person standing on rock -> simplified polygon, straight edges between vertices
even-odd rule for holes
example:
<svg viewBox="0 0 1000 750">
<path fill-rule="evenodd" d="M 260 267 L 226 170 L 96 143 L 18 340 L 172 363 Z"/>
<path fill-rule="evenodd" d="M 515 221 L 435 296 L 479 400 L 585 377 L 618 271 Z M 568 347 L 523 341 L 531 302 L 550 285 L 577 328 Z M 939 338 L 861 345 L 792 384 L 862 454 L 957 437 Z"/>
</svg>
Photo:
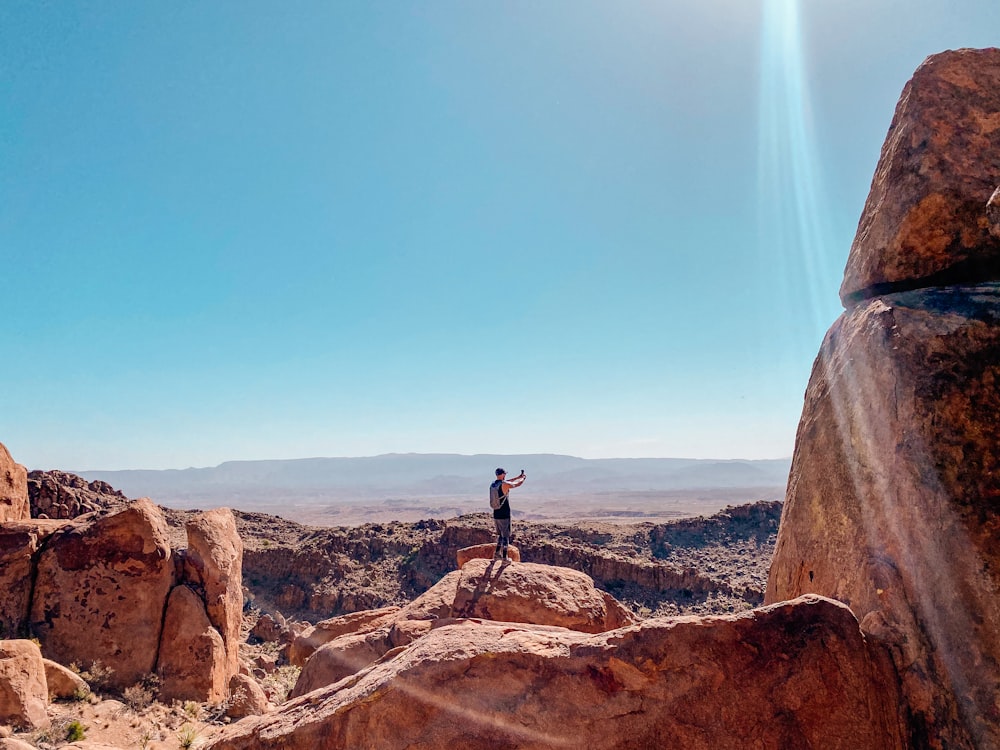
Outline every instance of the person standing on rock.
<svg viewBox="0 0 1000 750">
<path fill-rule="evenodd" d="M 510 482 L 506 481 L 506 471 L 502 468 L 496 468 L 496 479 L 491 486 L 491 505 L 498 536 L 498 540 L 494 554 L 494 559 L 501 559 L 506 562 L 510 561 L 508 550 L 511 533 L 511 511 L 509 503 L 509 494 L 510 490 L 523 484 L 526 478 L 523 468 L 520 475 L 514 478 Z M 494 505 L 493 498 L 498 498 L 498 503 Z"/>
</svg>

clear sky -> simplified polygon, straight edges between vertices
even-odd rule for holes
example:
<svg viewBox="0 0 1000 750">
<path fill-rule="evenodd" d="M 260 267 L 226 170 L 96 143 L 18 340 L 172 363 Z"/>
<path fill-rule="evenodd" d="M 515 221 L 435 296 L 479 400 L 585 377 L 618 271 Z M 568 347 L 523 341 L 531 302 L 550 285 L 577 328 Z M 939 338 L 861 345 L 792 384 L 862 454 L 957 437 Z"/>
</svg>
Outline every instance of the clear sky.
<svg viewBox="0 0 1000 750">
<path fill-rule="evenodd" d="M 554 452 L 585 456 L 781 457 L 790 455 L 808 373 L 824 332 L 839 313 L 840 277 L 888 124 L 902 86 L 925 56 L 945 49 L 1000 41 L 1000 4 L 993 0 L 622 0 L 343 2 L 4 0 L 0 4 L 0 440 L 29 468 L 95 469 L 207 467 L 225 460 L 413 452 Z"/>
</svg>

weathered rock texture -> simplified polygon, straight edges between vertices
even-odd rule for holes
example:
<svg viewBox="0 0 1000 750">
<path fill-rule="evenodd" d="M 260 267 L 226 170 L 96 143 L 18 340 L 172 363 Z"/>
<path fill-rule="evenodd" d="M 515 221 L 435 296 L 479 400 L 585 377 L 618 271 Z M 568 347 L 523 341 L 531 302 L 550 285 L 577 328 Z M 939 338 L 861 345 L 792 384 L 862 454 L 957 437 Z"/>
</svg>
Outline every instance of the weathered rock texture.
<svg viewBox="0 0 1000 750">
<path fill-rule="evenodd" d="M 770 602 L 811 591 L 846 601 L 869 632 L 895 645 L 894 657 L 918 723 L 934 725 L 952 747 L 967 747 L 963 725 L 978 747 L 1000 746 L 1000 720 L 995 703 L 995 686 L 1000 683 L 1000 614 L 995 601 L 1000 582 L 1000 449 L 1000 284 L 973 288 L 918 290 L 884 297 L 857 307 L 836 323 L 827 335 L 807 391 L 782 524 L 767 593 Z"/>
<path fill-rule="evenodd" d="M 1000 279 L 1000 238 L 992 234 L 986 206 L 1000 183 L 1000 49 L 971 50 L 967 49 L 931 56 L 919 68 L 904 89 L 891 124 L 847 264 L 840 295 L 846 305 L 887 292 L 922 287 Z"/>
<path fill-rule="evenodd" d="M 30 471 L 27 477 L 27 487 L 30 504 L 30 510 L 32 518 L 71 519 L 86 513 L 124 507 L 129 500 L 121 493 L 103 481 L 88 482 L 78 475 L 61 471 Z"/>
<path fill-rule="evenodd" d="M 536 564 L 502 563 L 498 561 L 475 559 L 468 562 L 461 570 L 452 572 L 407 606 L 394 612 L 358 621 L 357 626 L 319 647 L 308 659 L 292 692 L 295 697 L 341 680 L 382 658 L 393 649 L 408 645 L 425 634 L 434 620 L 470 617 L 566 628 L 591 633 L 602 632 L 634 623 L 634 616 L 611 596 L 596 589 L 591 578 L 580 572 L 564 568 Z"/>
<path fill-rule="evenodd" d="M 97 658 L 114 671 L 110 684 L 122 688 L 134 684 L 154 670 L 166 598 L 175 580 L 174 562 L 162 515 L 149 500 L 139 500 L 120 513 L 100 518 L 89 524 L 73 524 L 55 533 L 41 553 L 37 566 L 37 577 L 31 609 L 31 628 L 43 645 L 46 656 L 64 664 L 89 663 Z"/>
<path fill-rule="evenodd" d="M 27 635 L 29 614 L 34 576 L 34 558 L 44 541 L 62 525 L 59 521 L 30 521 L 8 522 L 0 524 L 0 637 L 15 637 Z"/>
<path fill-rule="evenodd" d="M 186 524 L 188 546 L 185 558 L 185 577 L 203 589 L 209 619 L 226 644 L 226 681 L 238 672 L 238 651 L 243 605 L 242 580 L 242 563 L 243 547 L 232 512 L 227 507 L 200 513 Z"/>
<path fill-rule="evenodd" d="M 22 728 L 33 729 L 47 726 L 49 722 L 46 710 L 48 699 L 48 690 L 41 652 L 36 644 L 27 640 L 0 640 L 0 724 L 8 724 Z"/>
<path fill-rule="evenodd" d="M 982 211 L 1000 177 L 1000 50 L 962 51 L 929 58 L 906 88 L 887 142 L 845 278 L 846 301 L 856 304 L 834 324 L 824 340 L 808 386 L 766 598 L 771 603 L 812 591 L 847 602 L 869 636 L 889 647 L 906 701 L 906 741 L 914 748 L 1000 748 L 1000 708 L 995 693 L 1000 680 L 1000 406 L 1000 284 L 993 281 L 999 244 L 990 234 Z M 953 277 L 973 284 L 914 289 L 858 301 L 882 290 L 883 281 L 917 287 Z"/>
<path fill-rule="evenodd" d="M 27 488 L 27 473 L 25 468 L 14 461 L 6 447 L 0 442 L 0 522 L 25 520 L 30 518 L 30 512 Z"/>
<path fill-rule="evenodd" d="M 195 515 L 187 525 L 189 548 L 172 548 L 163 512 L 146 498 L 125 506 L 106 508 L 65 521 L 49 520 L 4 521 L 0 527 L 0 635 L 32 634 L 40 639 L 45 655 L 63 666 L 75 662 L 85 667 L 97 662 L 111 671 L 105 685 L 123 690 L 159 670 L 164 678 L 166 696 L 220 702 L 226 698 L 229 679 L 237 672 L 242 610 L 241 544 L 231 512 L 225 509 Z M 169 609 L 167 604 L 171 589 L 176 592 Z"/>
<path fill-rule="evenodd" d="M 48 659 L 43 659 L 43 664 L 49 696 L 53 698 L 61 698 L 66 699 L 87 694 L 90 689 L 86 681 L 79 675 L 66 667 Z"/>
<path fill-rule="evenodd" d="M 232 677 L 229 683 L 229 695 L 226 708 L 226 715 L 235 718 L 241 718 L 253 715 L 261 715 L 267 712 L 269 708 L 267 697 L 258 683 L 253 679 L 245 675 L 237 674 Z"/>
<path fill-rule="evenodd" d="M 493 559 L 496 549 L 496 544 L 485 543 L 461 548 L 457 550 L 456 555 L 457 567 L 461 568 L 468 561 L 474 559 Z M 515 545 L 509 545 L 507 552 L 510 559 L 514 562 L 521 562 L 520 550 Z"/>
<path fill-rule="evenodd" d="M 200 702 L 220 703 L 227 697 L 229 680 L 234 673 L 229 670 L 226 649 L 223 638 L 213 626 L 206 612 L 204 601 L 191 589 L 181 584 L 170 592 L 163 624 L 163 631 L 156 668 L 160 678 L 160 698 L 165 701 L 175 700 L 196 700 Z"/>
<path fill-rule="evenodd" d="M 477 617 L 499 621 L 544 624 L 592 633 L 603 632 L 634 623 L 635 617 L 611 596 L 596 589 L 592 579 L 584 573 L 566 568 L 528 563 L 505 564 L 489 560 L 471 560 L 461 569 L 451 613 L 451 617 Z"/>
<path fill-rule="evenodd" d="M 366 632 L 376 629 L 393 621 L 400 608 L 393 606 L 384 608 L 353 613 L 326 620 L 309 627 L 295 637 L 288 651 L 288 662 L 301 668 L 318 648 L 344 635 Z"/>
<path fill-rule="evenodd" d="M 687 750 L 766 748 L 823 748 L 827 750 L 896 750 L 902 747 L 896 713 L 897 700 L 877 652 L 868 647 L 849 609 L 830 601 L 814 597 L 739 616 L 661 620 L 593 636 L 563 629 L 467 621 L 438 627 L 393 658 L 387 658 L 357 676 L 299 698 L 266 717 L 245 720 L 224 730 L 208 747 L 214 750 L 380 748 L 521 748 L 525 750 L 585 747 L 592 750 L 681 746 Z"/>
</svg>

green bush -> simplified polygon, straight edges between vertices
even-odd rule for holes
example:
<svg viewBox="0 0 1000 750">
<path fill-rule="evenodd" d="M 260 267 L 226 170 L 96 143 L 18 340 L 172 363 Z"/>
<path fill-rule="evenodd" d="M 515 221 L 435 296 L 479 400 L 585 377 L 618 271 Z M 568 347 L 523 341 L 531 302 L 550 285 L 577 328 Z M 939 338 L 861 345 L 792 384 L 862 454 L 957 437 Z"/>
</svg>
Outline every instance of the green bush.
<svg viewBox="0 0 1000 750">
<path fill-rule="evenodd" d="M 75 742 L 85 739 L 85 735 L 86 727 L 81 724 L 78 720 L 73 720 L 68 726 L 66 732 L 66 740 L 70 742 Z"/>
</svg>

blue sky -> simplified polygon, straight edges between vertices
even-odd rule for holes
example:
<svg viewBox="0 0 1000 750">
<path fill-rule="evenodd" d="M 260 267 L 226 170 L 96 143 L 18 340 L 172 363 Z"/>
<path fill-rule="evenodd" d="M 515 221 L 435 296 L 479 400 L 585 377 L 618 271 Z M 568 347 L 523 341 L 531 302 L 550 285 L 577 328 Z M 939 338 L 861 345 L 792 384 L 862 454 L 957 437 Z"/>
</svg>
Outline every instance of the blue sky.
<svg viewBox="0 0 1000 750">
<path fill-rule="evenodd" d="M 25 2 L 0 2 L 0 347 L 0 440 L 29 468 L 97 469 L 202 467 L 226 460 L 412 452 L 554 452 L 586 456 L 780 457 L 790 455 L 808 373 L 824 332 L 840 311 L 837 287 L 885 133 L 901 87 L 924 57 L 947 48 L 995 45 L 1000 37 L 1000 6 L 994 0 L 946 3 L 915 0 L 734 0 L 614 2 Z"/>
</svg>

